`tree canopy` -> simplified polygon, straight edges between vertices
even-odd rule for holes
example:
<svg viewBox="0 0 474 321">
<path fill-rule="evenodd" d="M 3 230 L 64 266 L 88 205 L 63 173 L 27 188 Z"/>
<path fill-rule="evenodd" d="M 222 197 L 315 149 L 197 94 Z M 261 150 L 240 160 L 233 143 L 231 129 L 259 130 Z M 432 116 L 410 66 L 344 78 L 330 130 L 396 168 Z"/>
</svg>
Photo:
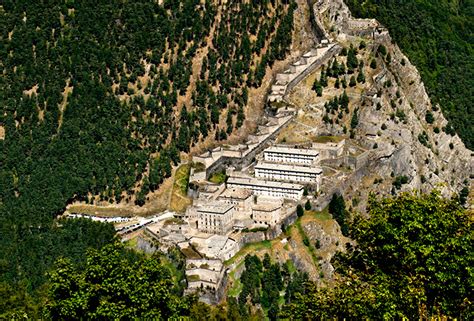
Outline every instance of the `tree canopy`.
<svg viewBox="0 0 474 321">
<path fill-rule="evenodd" d="M 371 198 L 368 209 L 369 218 L 357 217 L 351 226 L 351 236 L 358 245 L 354 246 L 347 245 L 347 253 L 338 255 L 335 264 L 339 279 L 334 289 L 319 289 L 313 284 L 307 283 L 304 292 L 298 296 L 297 302 L 283 308 L 283 315 L 291 319 L 337 318 L 358 319 L 392 319 L 405 318 L 412 319 L 445 316 L 466 319 L 471 319 L 474 315 L 472 304 L 474 285 L 474 277 L 472 269 L 474 265 L 474 233 L 472 227 L 472 216 L 459 203 L 457 199 L 447 200 L 440 197 L 437 192 L 428 195 L 403 194 L 394 199 L 388 198 L 380 200 Z"/>
<path fill-rule="evenodd" d="M 5 294 L 17 291 L 18 297 L 27 297 L 40 291 L 45 281 L 45 273 L 59 256 L 68 256 L 72 261 L 84 260 L 85 248 L 103 245 L 102 233 L 86 233 L 80 223 L 69 223 L 67 228 L 56 225 L 53 218 L 63 213 L 69 203 L 78 201 L 94 204 L 102 202 L 144 205 L 150 192 L 155 191 L 172 172 L 172 167 L 179 162 L 179 151 L 187 152 L 214 131 L 221 140 L 243 125 L 250 87 L 259 87 L 269 65 L 286 57 L 292 40 L 294 1 L 282 0 L 265 0 L 254 3 L 235 1 L 224 3 L 207 0 L 72 1 L 56 0 L 49 1 L 5 0 L 0 7 L 0 57 L 2 73 L 0 80 L 0 127 L 3 136 L 0 142 L 0 282 Z M 72 239 L 64 240 L 60 235 L 62 230 L 78 236 L 78 244 Z M 194 63 L 201 68 L 192 76 Z"/>
<path fill-rule="evenodd" d="M 59 259 L 55 268 L 49 275 L 50 279 L 49 299 L 45 307 L 45 314 L 48 319 L 56 320 L 107 319 L 143 319 L 166 320 L 188 315 L 192 298 L 178 296 L 173 291 L 174 284 L 170 270 L 160 263 L 159 259 L 152 257 L 146 257 L 134 254 L 130 257 L 119 243 L 105 245 L 102 249 L 89 251 L 85 267 L 78 269 L 67 259 Z"/>
</svg>

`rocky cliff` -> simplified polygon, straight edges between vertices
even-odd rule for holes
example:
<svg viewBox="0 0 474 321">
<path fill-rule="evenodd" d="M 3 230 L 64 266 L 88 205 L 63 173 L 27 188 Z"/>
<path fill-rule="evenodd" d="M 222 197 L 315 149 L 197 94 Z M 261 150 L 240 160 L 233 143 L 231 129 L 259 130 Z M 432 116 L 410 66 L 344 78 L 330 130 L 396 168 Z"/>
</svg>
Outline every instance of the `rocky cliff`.
<svg viewBox="0 0 474 321">
<path fill-rule="evenodd" d="M 358 124 L 354 129 L 353 139 L 354 143 L 370 151 L 366 167 L 359 169 L 358 180 L 350 180 L 350 175 L 344 179 L 352 184 L 341 184 L 341 191 L 352 198 L 356 196 L 362 210 L 369 192 L 385 194 L 416 189 L 425 192 L 435 189 L 440 190 L 444 196 L 449 196 L 460 191 L 466 184 L 470 184 L 473 171 L 473 153 L 467 149 L 458 136 L 447 126 L 447 122 L 438 106 L 432 105 L 418 71 L 392 40 L 386 29 L 373 19 L 353 19 L 349 10 L 342 0 L 320 0 L 314 6 L 315 16 L 328 39 L 347 47 L 351 45 L 358 49 L 357 59 L 364 64 L 365 82 L 357 84 L 356 93 L 351 96 L 350 114 L 337 124 L 320 123 L 319 134 L 344 135 L 344 127 L 349 128 L 351 115 L 358 111 Z M 398 176 L 403 184 L 398 188 L 392 188 Z M 375 60 L 376 68 L 370 67 L 371 61 Z M 361 170 L 365 179 L 359 179 Z"/>
<path fill-rule="evenodd" d="M 279 138 L 280 142 L 305 144 L 321 135 L 346 138 L 346 158 L 338 160 L 329 160 L 323 163 L 325 177 L 322 192 L 314 203 L 325 205 L 335 191 L 344 194 L 348 206 L 364 214 L 369 194 L 388 195 L 415 190 L 426 192 L 437 189 L 447 198 L 458 192 L 465 186 L 472 184 L 473 154 L 447 124 L 439 106 L 433 106 L 427 93 L 418 71 L 392 40 L 387 30 L 374 19 L 353 19 L 349 10 L 342 0 L 320 0 L 314 6 L 314 15 L 318 26 L 328 40 L 347 48 L 355 48 L 359 66 L 352 72 L 330 78 L 321 95 L 316 94 L 313 85 L 322 76 L 323 70 L 317 70 L 293 89 L 286 100 L 298 110 L 295 120 Z M 348 239 L 342 236 L 338 225 L 305 217 L 301 233 L 308 238 L 316 256 L 311 258 L 304 253 L 305 246 L 294 236 L 289 245 L 293 251 L 291 258 L 310 273 L 312 278 L 332 279 L 333 269 L 330 262 L 336 251 L 343 250 Z M 341 96 L 343 92 L 347 92 L 350 102 L 346 111 L 331 109 L 331 101 Z M 351 86 L 337 85 L 335 80 L 349 83 L 351 77 L 357 78 L 362 70 L 365 79 Z M 347 69 L 347 55 L 341 54 L 334 59 Z M 334 64 L 334 60 L 325 66 L 325 72 Z"/>
</svg>

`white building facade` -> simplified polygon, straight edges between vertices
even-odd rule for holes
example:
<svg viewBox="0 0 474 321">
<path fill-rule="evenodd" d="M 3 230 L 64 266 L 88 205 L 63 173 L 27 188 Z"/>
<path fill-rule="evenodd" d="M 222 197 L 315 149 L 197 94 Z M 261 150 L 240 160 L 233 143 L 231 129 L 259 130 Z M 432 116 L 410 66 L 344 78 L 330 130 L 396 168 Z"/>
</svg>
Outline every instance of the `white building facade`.
<svg viewBox="0 0 474 321">
<path fill-rule="evenodd" d="M 234 212 L 235 210 L 233 205 L 218 202 L 214 202 L 207 205 L 201 206 L 196 208 L 197 215 L 198 219 L 198 224 L 197 226 L 199 231 L 211 234 L 218 234 L 223 235 L 227 233 L 232 229 Z"/>
<path fill-rule="evenodd" d="M 277 182 L 268 180 L 264 180 L 252 178 L 234 177 L 230 177 L 227 182 L 227 188 L 242 188 L 251 190 L 256 195 L 264 196 L 269 197 L 275 197 L 289 199 L 299 199 L 303 196 L 304 188 L 301 184 L 294 184 L 281 182 Z"/>
<path fill-rule="evenodd" d="M 258 178 L 296 182 L 300 182 L 304 183 L 315 184 L 318 191 L 319 189 L 322 178 L 322 169 L 318 167 L 310 167 L 280 164 L 264 163 L 260 163 L 255 166 L 255 176 Z"/>
<path fill-rule="evenodd" d="M 277 203 L 273 204 L 269 203 L 267 204 L 263 204 L 255 205 L 252 209 L 252 214 L 251 218 L 252 218 L 255 224 L 265 225 L 269 226 L 273 226 L 277 224 L 281 220 L 282 210 L 282 206 Z"/>
<path fill-rule="evenodd" d="M 253 202 L 253 197 L 252 193 L 248 189 L 234 188 L 230 189 L 228 188 L 216 199 L 224 204 L 234 205 L 236 211 L 250 211 L 251 206 Z"/>
<path fill-rule="evenodd" d="M 301 149 L 285 147 L 276 146 L 272 146 L 264 150 L 264 160 L 268 162 L 274 162 L 295 164 L 304 165 L 311 165 L 319 161 L 319 152 L 315 150 L 307 149 Z"/>
</svg>

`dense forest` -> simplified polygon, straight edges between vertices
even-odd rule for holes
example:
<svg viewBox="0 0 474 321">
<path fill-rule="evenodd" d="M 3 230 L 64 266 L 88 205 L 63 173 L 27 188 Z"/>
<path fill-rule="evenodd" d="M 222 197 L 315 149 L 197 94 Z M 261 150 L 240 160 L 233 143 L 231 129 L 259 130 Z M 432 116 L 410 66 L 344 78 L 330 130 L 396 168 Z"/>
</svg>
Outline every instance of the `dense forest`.
<svg viewBox="0 0 474 321">
<path fill-rule="evenodd" d="M 470 0 L 463 1 L 451 0 L 419 0 L 413 1 L 395 0 L 347 0 L 346 2 L 355 16 L 376 18 L 389 29 L 394 40 L 408 56 L 420 72 L 429 94 L 434 104 L 439 104 L 445 116 L 465 143 L 468 148 L 474 149 L 474 110 L 472 102 L 474 98 L 474 52 L 472 35 L 474 28 L 474 2 Z"/>
<path fill-rule="evenodd" d="M 196 296 L 183 296 L 182 277 L 184 273 L 184 258 L 178 254 L 180 250 L 175 250 L 171 257 L 156 253 L 152 256 L 147 257 L 132 251 L 128 251 L 119 243 L 105 245 L 101 250 L 89 250 L 86 264 L 79 269 L 67 259 L 60 259 L 56 262 L 54 270 L 49 274 L 50 285 L 45 306 L 41 312 L 46 318 L 54 320 L 74 319 L 146 319 L 163 320 L 188 317 L 192 320 L 261 320 L 266 316 L 271 320 L 276 320 L 280 312 L 280 305 L 292 303 L 296 298 L 297 294 L 301 294 L 308 279 L 307 274 L 298 272 L 290 261 L 284 264 L 274 263 L 267 253 L 262 260 L 256 255 L 247 255 L 244 262 L 245 268 L 241 277 L 242 288 L 238 297 L 229 296 L 223 303 L 216 307 L 197 302 Z"/>
<path fill-rule="evenodd" d="M 235 1 L 224 3 L 209 0 L 161 1 L 148 0 L 132 1 L 44 1 L 6 0 L 0 7 L 0 63 L 2 70 L 0 81 L 0 164 L 0 292 L 26 297 L 42 290 L 46 280 L 45 273 L 57 257 L 66 256 L 77 262 L 83 261 L 86 247 L 98 248 L 111 241 L 113 234 L 109 227 L 98 224 L 86 229 L 82 222 L 66 223 L 55 222 L 54 218 L 63 212 L 68 203 L 78 200 L 93 203 L 98 201 L 127 202 L 143 205 L 149 192 L 156 190 L 180 160 L 179 155 L 212 134 L 220 141 L 242 126 L 250 88 L 260 86 L 267 68 L 277 60 L 285 58 L 292 40 L 294 2 L 287 0 Z"/>
</svg>

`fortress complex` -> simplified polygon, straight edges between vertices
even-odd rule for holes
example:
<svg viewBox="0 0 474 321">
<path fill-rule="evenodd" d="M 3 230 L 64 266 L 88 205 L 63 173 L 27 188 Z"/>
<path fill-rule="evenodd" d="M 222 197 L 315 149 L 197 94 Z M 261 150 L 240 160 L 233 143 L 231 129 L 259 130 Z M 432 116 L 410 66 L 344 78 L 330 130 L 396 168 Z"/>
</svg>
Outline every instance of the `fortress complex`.
<svg viewBox="0 0 474 321">
<path fill-rule="evenodd" d="M 247 189 L 235 188 L 227 188 L 223 193 L 218 196 L 217 200 L 227 204 L 233 205 L 237 211 L 242 212 L 249 212 L 254 201 L 254 198 L 251 191 Z"/>
</svg>

